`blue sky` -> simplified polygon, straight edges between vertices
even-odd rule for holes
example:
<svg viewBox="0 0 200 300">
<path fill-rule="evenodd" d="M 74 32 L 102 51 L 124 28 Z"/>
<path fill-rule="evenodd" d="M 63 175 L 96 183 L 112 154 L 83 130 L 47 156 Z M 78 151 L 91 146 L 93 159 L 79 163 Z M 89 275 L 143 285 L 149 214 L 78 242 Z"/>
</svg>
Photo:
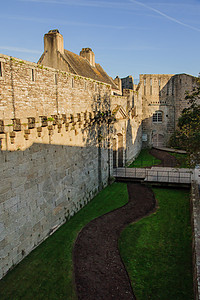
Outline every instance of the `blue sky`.
<svg viewBox="0 0 200 300">
<path fill-rule="evenodd" d="M 64 48 L 78 54 L 83 47 L 90 47 L 94 51 L 96 62 L 100 63 L 110 76 L 124 77 L 130 74 L 139 79 L 139 74 L 170 74 L 185 73 L 198 76 L 200 68 L 200 0 L 144 0 L 138 1 L 130 0 L 27 0 L 6 0 L 1 2 L 0 21 L 1 34 L 0 45 L 0 53 L 6 54 L 33 62 L 37 62 L 43 51 L 43 35 L 51 29 L 58 29 L 64 38 Z"/>
</svg>

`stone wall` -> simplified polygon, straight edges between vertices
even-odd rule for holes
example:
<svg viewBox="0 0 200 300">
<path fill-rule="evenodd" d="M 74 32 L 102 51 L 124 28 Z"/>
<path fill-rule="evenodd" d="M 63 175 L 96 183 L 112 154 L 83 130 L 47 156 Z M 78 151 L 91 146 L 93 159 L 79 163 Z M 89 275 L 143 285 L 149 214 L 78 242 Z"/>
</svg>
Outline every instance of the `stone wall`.
<svg viewBox="0 0 200 300">
<path fill-rule="evenodd" d="M 191 92 L 194 86 L 195 88 L 196 84 L 196 77 L 190 75 L 184 74 L 179 74 L 174 77 L 175 93 L 176 100 L 174 104 L 175 104 L 175 125 L 177 125 L 177 122 L 180 115 L 183 109 L 189 106 L 188 100 L 185 99 L 186 94 L 184 93 L 187 91 Z M 200 100 L 198 103 L 200 104 Z"/>
<path fill-rule="evenodd" d="M 1 257 L 1 276 L 7 272 L 10 267 L 17 263 L 36 246 L 71 216 L 87 203 L 104 186 L 106 186 L 109 174 L 109 154 L 108 149 L 104 144 L 100 149 L 94 143 L 83 147 L 71 145 L 60 145 L 39 143 L 35 143 L 24 151 L 1 151 L 0 156 L 1 163 L 0 165 L 1 177 L 0 192 L 1 196 L 0 205 L 0 227 L 1 237 L 0 241 Z M 75 136 L 75 132 L 71 132 L 68 137 L 72 137 L 77 144 L 82 135 Z M 85 138 L 92 138 L 88 134 L 84 134 Z"/>
<path fill-rule="evenodd" d="M 192 251 L 193 249 L 193 274 L 194 292 L 195 300 L 199 300 L 200 298 L 200 242 L 199 238 L 200 234 L 200 222 L 199 218 L 200 212 L 200 199 L 198 185 L 196 182 L 193 182 L 191 192 L 191 220 L 193 232 Z"/>
<path fill-rule="evenodd" d="M 143 146 L 147 147 L 152 146 L 161 146 L 166 145 L 171 135 L 176 128 L 178 119 L 183 109 L 188 106 L 188 102 L 185 98 L 185 91 L 191 91 L 195 85 L 196 78 L 192 76 L 184 74 L 174 75 L 148 74 L 140 75 L 140 98 L 142 102 L 142 113 L 143 117 L 142 128 L 143 132 L 146 136 L 147 140 L 143 142 Z M 153 115 L 157 112 L 162 112 L 162 122 L 153 122 Z"/>
<path fill-rule="evenodd" d="M 124 165 L 126 158 L 130 160 L 139 150 L 141 146 L 141 141 L 137 134 L 141 121 L 135 119 L 131 112 L 134 108 L 130 106 L 130 93 L 125 97 L 111 96 L 111 87 L 101 82 L 39 65 L 3 55 L 0 55 L 2 74 L 0 78 L 0 140 L 1 144 L 0 161 L 0 253 L 1 257 L 0 268 L 0 279 L 12 267 L 27 255 L 33 249 L 96 195 L 100 189 L 106 186 L 113 169 L 113 138 L 121 148 L 116 150 Z"/>
<path fill-rule="evenodd" d="M 36 117 L 45 115 L 69 113 L 91 111 L 95 111 L 98 106 L 100 97 L 105 99 L 108 103 L 111 92 L 111 87 L 103 83 L 72 74 L 45 67 L 32 63 L 1 55 L 0 57 L 0 61 L 2 61 L 3 73 L 0 82 L 1 91 L 0 106 L 0 119 L 24 118 L 24 116 L 29 117 Z M 95 103 L 96 107 L 93 107 Z"/>
</svg>

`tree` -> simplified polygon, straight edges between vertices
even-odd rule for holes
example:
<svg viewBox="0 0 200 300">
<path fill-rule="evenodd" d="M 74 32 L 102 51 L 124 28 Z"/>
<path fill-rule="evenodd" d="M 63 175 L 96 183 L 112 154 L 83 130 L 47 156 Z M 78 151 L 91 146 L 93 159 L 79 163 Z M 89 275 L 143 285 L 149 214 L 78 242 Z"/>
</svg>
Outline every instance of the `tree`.
<svg viewBox="0 0 200 300">
<path fill-rule="evenodd" d="M 200 103 L 200 78 L 198 78 L 196 82 L 197 83 L 193 89 L 191 93 L 187 92 L 185 99 L 188 100 L 189 107 L 184 109 L 181 114 L 178 121 L 178 128 L 175 132 L 171 137 L 169 143 L 172 147 L 185 150 L 187 151 L 190 166 L 195 166 L 196 164 L 200 164 Z"/>
</svg>

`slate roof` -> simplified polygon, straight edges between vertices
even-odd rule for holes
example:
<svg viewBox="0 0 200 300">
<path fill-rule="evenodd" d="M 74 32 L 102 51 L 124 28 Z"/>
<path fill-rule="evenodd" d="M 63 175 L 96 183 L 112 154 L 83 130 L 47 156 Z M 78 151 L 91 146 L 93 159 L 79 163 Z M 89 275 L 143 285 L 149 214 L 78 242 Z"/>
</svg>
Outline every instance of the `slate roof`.
<svg viewBox="0 0 200 300">
<path fill-rule="evenodd" d="M 84 58 L 74 53 L 67 50 L 64 50 L 64 56 L 66 60 L 71 67 L 75 72 L 78 75 L 93 79 L 99 81 L 106 83 L 111 85 L 113 89 L 117 89 L 118 91 L 118 88 L 112 79 L 112 78 L 107 75 L 107 74 L 99 64 L 95 63 L 95 67 L 92 67 L 87 59 Z"/>
</svg>

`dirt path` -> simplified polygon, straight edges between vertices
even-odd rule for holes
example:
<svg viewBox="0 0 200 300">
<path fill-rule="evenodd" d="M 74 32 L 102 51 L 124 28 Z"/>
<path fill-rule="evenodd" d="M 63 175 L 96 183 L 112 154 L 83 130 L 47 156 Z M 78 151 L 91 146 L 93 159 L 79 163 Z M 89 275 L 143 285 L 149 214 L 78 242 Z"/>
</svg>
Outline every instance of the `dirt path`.
<svg viewBox="0 0 200 300">
<path fill-rule="evenodd" d="M 87 224 L 79 234 L 74 247 L 74 266 L 75 280 L 77 291 L 78 299 L 85 300 L 96 300 L 100 299 L 105 300 L 113 299 L 118 300 L 125 300 L 136 299 L 133 292 L 127 273 L 120 256 L 118 248 L 118 240 L 121 230 L 130 223 L 144 216 L 155 209 L 155 200 L 152 191 L 146 187 L 139 184 L 132 183 L 127 185 L 128 188 L 129 200 L 128 204 L 96 219 Z"/>
<path fill-rule="evenodd" d="M 138 184 L 131 183 L 127 185 L 129 197 L 129 202 L 124 206 L 92 221 L 84 227 L 79 234 L 74 246 L 74 251 L 73 255 L 74 261 L 74 273 L 78 299 L 81 300 L 107 300 L 111 299 L 120 300 L 131 300 L 136 299 L 131 286 L 128 275 L 121 259 L 118 247 L 118 239 L 121 231 L 129 224 L 143 217 L 149 213 L 154 211 L 156 202 L 152 191 L 145 186 Z M 163 162 L 158 166 L 172 167 L 177 165 L 177 160 L 172 156 L 166 152 L 155 149 L 153 149 L 149 152 L 154 156 Z"/>
<path fill-rule="evenodd" d="M 176 167 L 178 164 L 178 162 L 176 158 L 168 153 L 167 152 L 152 148 L 149 152 L 149 153 L 158 159 L 162 160 L 160 161 L 162 162 L 158 165 L 156 166 L 169 167 Z"/>
</svg>

